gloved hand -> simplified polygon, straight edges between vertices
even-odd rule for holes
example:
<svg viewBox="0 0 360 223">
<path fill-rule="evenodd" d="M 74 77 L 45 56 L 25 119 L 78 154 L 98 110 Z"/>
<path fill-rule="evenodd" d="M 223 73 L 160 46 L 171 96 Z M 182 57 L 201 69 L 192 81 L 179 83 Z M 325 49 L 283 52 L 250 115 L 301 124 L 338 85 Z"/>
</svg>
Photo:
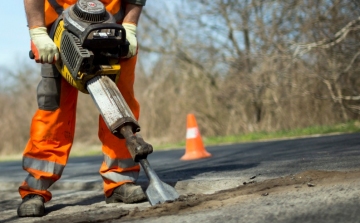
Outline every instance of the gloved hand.
<svg viewBox="0 0 360 223">
<path fill-rule="evenodd" d="M 123 23 L 122 25 L 124 28 L 126 32 L 126 38 L 129 42 L 130 43 L 128 55 L 124 57 L 126 58 L 130 58 L 136 55 L 137 53 L 137 45 L 136 30 L 137 28 L 135 24 L 131 23 Z"/>
<path fill-rule="evenodd" d="M 41 63 L 52 63 L 56 62 L 59 58 L 59 52 L 57 47 L 53 41 L 48 35 L 46 27 L 38 27 L 29 30 L 30 34 L 31 42 L 31 49 L 35 57 L 36 62 Z"/>
</svg>

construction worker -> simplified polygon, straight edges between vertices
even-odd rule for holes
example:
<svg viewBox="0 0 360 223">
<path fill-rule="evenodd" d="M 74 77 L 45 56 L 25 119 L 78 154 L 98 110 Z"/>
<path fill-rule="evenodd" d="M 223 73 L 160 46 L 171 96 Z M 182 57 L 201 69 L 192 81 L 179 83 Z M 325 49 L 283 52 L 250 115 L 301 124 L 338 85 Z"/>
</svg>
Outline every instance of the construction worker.
<svg viewBox="0 0 360 223">
<path fill-rule="evenodd" d="M 43 216 L 45 210 L 44 203 L 51 200 L 52 195 L 47 189 L 60 178 L 68 159 L 74 136 L 75 118 L 78 91 L 65 81 L 51 63 L 59 59 L 58 49 L 48 34 L 48 30 L 64 9 L 76 3 L 76 0 L 24 0 L 25 7 L 31 42 L 31 49 L 35 55 L 36 62 L 42 63 L 41 72 L 42 78 L 37 89 L 38 109 L 33 117 L 30 132 L 30 138 L 23 153 L 23 168 L 29 174 L 19 188 L 22 201 L 17 210 L 18 217 Z M 106 203 L 113 203 L 117 202 L 132 203 L 144 201 L 146 197 L 141 187 L 134 183 L 138 177 L 140 169 L 139 165 L 133 161 L 125 145 L 125 140 L 120 140 L 109 131 L 101 116 L 99 116 L 99 128 L 98 132 L 99 138 L 102 143 L 102 149 L 104 156 L 104 160 L 99 171 L 102 177 Z M 137 47 L 136 30 L 141 11 L 147 0 L 100 0 L 109 12 L 113 14 L 118 23 L 122 24 L 126 31 L 126 37 L 130 44 L 129 53 L 126 58 L 120 60 L 121 74 L 117 85 L 137 120 L 139 115 L 139 105 L 134 96 L 133 86 L 134 82 L 134 72 L 137 59 Z"/>
</svg>

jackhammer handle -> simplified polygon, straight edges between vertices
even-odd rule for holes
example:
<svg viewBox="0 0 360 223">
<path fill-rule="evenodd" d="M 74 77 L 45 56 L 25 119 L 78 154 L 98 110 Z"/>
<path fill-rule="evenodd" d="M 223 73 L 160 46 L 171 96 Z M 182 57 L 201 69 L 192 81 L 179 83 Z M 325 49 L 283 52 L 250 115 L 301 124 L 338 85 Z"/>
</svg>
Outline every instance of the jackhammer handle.
<svg viewBox="0 0 360 223">
<path fill-rule="evenodd" d="M 32 51 L 31 49 L 29 52 L 29 58 L 31 59 L 35 59 L 35 56 L 33 52 Z"/>
<path fill-rule="evenodd" d="M 35 60 L 35 56 L 33 52 L 32 51 L 31 49 L 29 52 L 29 58 L 33 60 L 34 58 Z M 57 62 L 55 61 L 55 59 L 53 63 Z"/>
<path fill-rule="evenodd" d="M 113 29 L 119 31 L 121 31 L 121 39 L 124 45 L 125 43 L 126 45 L 126 32 L 125 28 L 121 25 L 119 24 L 107 23 L 104 23 L 100 24 L 93 24 L 88 26 L 82 33 L 79 37 L 81 44 L 85 43 L 84 42 L 88 37 L 91 33 L 93 31 L 104 29 Z"/>
</svg>

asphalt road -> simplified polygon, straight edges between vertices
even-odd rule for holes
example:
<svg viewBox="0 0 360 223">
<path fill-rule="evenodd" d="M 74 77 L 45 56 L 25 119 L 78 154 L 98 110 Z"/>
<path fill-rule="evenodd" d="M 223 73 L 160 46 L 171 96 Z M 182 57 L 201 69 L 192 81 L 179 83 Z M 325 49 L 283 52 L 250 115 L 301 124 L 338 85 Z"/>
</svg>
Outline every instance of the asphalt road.
<svg viewBox="0 0 360 223">
<path fill-rule="evenodd" d="M 209 193 L 238 186 L 255 176 L 257 181 L 261 181 L 290 175 L 309 170 L 358 170 L 360 166 L 360 134 L 337 135 L 297 139 L 215 146 L 206 148 L 208 152 L 212 154 L 212 158 L 190 161 L 181 161 L 180 158 L 186 150 L 181 149 L 166 151 L 156 151 L 148 157 L 149 162 L 162 180 L 172 185 L 183 185 L 178 187 L 181 194 L 192 193 Z M 98 172 L 102 159 L 101 155 L 92 157 L 78 157 L 70 158 L 61 180 L 52 187 L 54 198 L 57 194 L 61 196 L 64 190 L 97 191 L 101 190 L 101 179 Z M 11 210 L 16 208 L 16 203 L 20 202 L 20 198 L 15 202 L 10 202 L 6 199 L 13 199 L 17 196 L 16 191 L 19 183 L 26 177 L 26 173 L 22 170 L 20 161 L 0 162 L 0 188 L 6 195 L 0 196 L 0 221 L 2 216 L 10 216 L 14 214 Z M 204 222 L 221 222 L 226 219 L 221 217 L 222 215 L 231 216 L 236 210 L 227 209 L 218 209 L 210 214 L 212 220 L 207 219 L 205 214 L 200 217 L 194 214 L 194 219 L 200 219 Z M 146 185 L 147 179 L 142 172 L 138 181 Z M 227 219 L 231 222 L 242 222 L 239 217 Z M 251 216 L 246 219 L 256 221 L 256 215 Z M 321 222 L 312 217 L 308 222 Z M 167 222 L 171 217 L 167 216 L 162 222 Z M 178 221 L 170 220 L 175 222 L 191 222 L 191 220 Z M 14 217 L 9 217 L 5 219 L 17 219 Z M 349 194 L 359 192 L 354 190 Z M 348 210 L 355 207 L 353 204 Z M 342 221 L 346 223 L 355 221 Z M 279 208 L 276 204 L 273 208 Z M 103 199 L 100 195 L 98 199 Z M 357 203 L 356 201 L 348 205 Z"/>
<path fill-rule="evenodd" d="M 360 168 L 360 134 L 347 134 L 343 135 L 337 135 L 287 140 L 272 141 L 207 147 L 206 150 L 212 154 L 212 158 L 190 161 L 181 161 L 180 158 L 185 153 L 184 149 L 180 149 L 167 151 L 156 151 L 148 157 L 149 162 L 161 179 L 171 182 L 176 181 L 210 179 L 243 179 L 245 180 L 254 175 L 260 175 L 261 179 L 272 178 L 297 173 L 308 169 L 329 170 L 340 170 Z M 79 182 L 87 185 L 94 188 L 101 179 L 98 173 L 102 160 L 102 156 L 83 157 L 77 157 L 71 158 L 70 154 L 70 159 L 64 171 L 61 180 L 56 184 L 74 183 Z M 12 161 L 8 162 L 0 162 L 0 184 L 21 182 L 26 177 L 26 173 L 22 169 L 20 161 Z M 147 181 L 143 172 L 140 176 L 139 181 Z M 12 185 L 7 187 L 2 189 L 12 189 Z"/>
</svg>

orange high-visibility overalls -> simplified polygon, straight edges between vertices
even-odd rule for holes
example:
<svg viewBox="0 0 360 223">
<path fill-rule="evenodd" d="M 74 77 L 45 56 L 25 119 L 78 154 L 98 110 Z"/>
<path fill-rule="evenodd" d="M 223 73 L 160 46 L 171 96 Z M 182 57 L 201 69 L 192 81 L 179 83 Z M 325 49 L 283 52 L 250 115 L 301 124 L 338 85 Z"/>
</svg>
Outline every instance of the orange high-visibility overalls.
<svg viewBox="0 0 360 223">
<path fill-rule="evenodd" d="M 52 195 L 47 189 L 61 177 L 64 168 L 67 162 L 74 136 L 78 90 L 74 88 L 62 78 L 54 67 L 49 64 L 44 64 L 41 69 L 42 79 L 38 87 L 38 102 L 39 108 L 36 112 L 32 120 L 30 131 L 30 138 L 25 148 L 23 155 L 23 169 L 29 173 L 26 179 L 19 188 L 19 192 L 22 198 L 29 194 L 38 194 L 44 197 L 46 202 L 52 199 Z M 138 177 L 140 168 L 138 164 L 133 161 L 125 145 L 125 140 L 121 140 L 114 136 L 108 129 L 101 116 L 99 116 L 99 124 L 98 135 L 101 142 L 104 159 L 99 171 L 103 179 L 104 191 L 107 197 L 112 194 L 113 189 L 127 182 L 134 182 Z M 117 85 L 137 120 L 139 116 L 139 105 L 134 96 L 133 86 L 135 76 L 134 72 L 137 59 L 136 56 L 129 59 L 122 59 L 120 63 L 121 67 L 121 73 Z M 46 25 L 50 26 L 64 10 L 69 6 L 76 3 L 76 0 L 47 0 L 45 3 L 45 17 Z M 114 15 L 118 22 L 121 22 L 124 14 L 121 8 L 121 0 L 101 0 L 105 5 L 107 10 Z"/>
</svg>

